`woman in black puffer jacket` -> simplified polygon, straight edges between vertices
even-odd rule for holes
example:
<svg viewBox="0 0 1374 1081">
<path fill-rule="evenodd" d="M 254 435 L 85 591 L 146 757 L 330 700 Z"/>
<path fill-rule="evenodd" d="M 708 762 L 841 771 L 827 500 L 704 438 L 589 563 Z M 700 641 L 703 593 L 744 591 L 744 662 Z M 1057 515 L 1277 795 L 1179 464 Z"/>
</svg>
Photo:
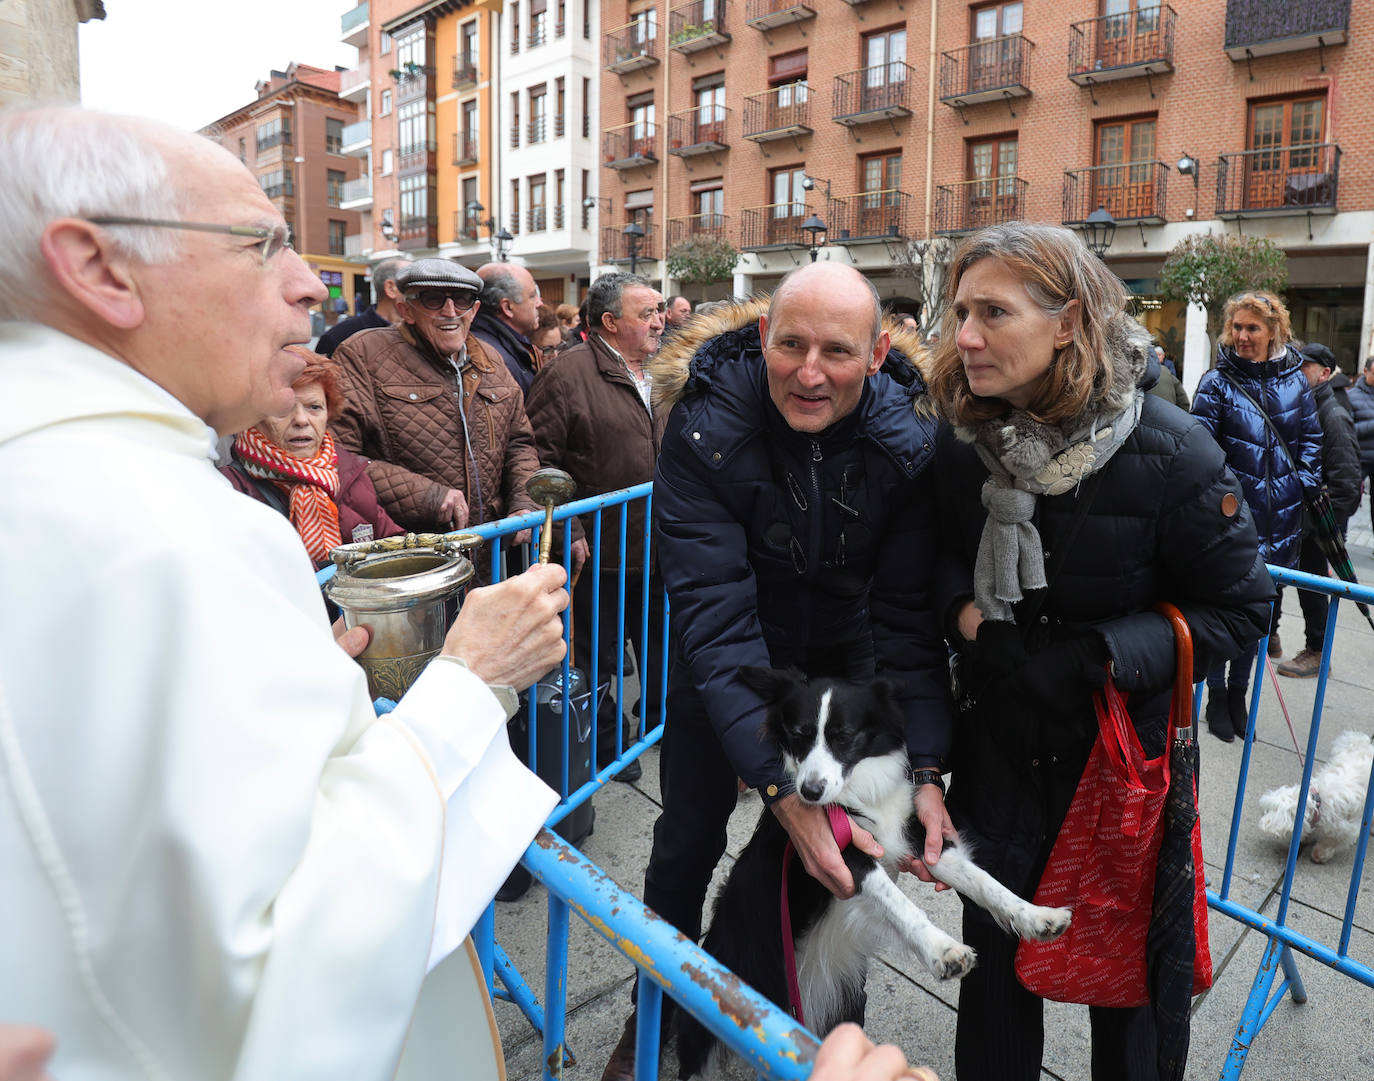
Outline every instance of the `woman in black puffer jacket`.
<svg viewBox="0 0 1374 1081">
<path fill-rule="evenodd" d="M 1163 753 L 1175 663 L 1173 634 L 1154 604 L 1172 601 L 1187 617 L 1195 644 L 1193 679 L 1261 637 L 1273 592 L 1237 482 L 1207 431 L 1184 413 L 1146 393 L 1158 370 L 1147 333 L 1125 313 L 1122 284 L 1067 229 L 1013 223 L 976 233 L 956 253 L 949 277 L 950 304 L 929 383 L 933 401 L 951 427 L 938 449 L 952 584 L 944 615 L 957 653 L 962 712 L 957 724 L 948 807 L 955 824 L 975 841 L 980 861 L 1020 896 L 1032 897 L 1098 732 L 1090 693 L 1112 672 L 1149 756 Z M 979 909 L 965 905 L 964 939 L 978 951 L 978 965 L 960 984 L 955 1066 L 960 1081 L 1030 1081 L 1039 1077 L 1043 1040 L 1042 1001 L 1019 985 L 1012 970 L 1017 943 Z M 1177 1029 L 1157 1034 L 1153 1010 L 1091 1008 L 1093 1078 L 1158 1080 L 1158 1061 L 1178 1048 Z"/>
<path fill-rule="evenodd" d="M 1225 305 L 1217 366 L 1203 375 L 1192 406 L 1193 415 L 1211 432 L 1240 482 L 1254 519 L 1264 562 L 1287 568 L 1296 568 L 1301 544 L 1304 492 L 1314 494 L 1321 485 L 1321 431 L 1314 397 L 1301 370 L 1302 355 L 1290 344 L 1290 314 L 1274 294 L 1257 291 L 1235 295 Z M 1223 665 L 1209 671 L 1206 715 L 1209 731 L 1226 742 L 1245 732 L 1248 721 L 1247 692 L 1255 651 L 1249 650 L 1231 663 L 1229 677 Z M 1282 655 L 1275 626 L 1270 626 L 1269 655 Z"/>
</svg>

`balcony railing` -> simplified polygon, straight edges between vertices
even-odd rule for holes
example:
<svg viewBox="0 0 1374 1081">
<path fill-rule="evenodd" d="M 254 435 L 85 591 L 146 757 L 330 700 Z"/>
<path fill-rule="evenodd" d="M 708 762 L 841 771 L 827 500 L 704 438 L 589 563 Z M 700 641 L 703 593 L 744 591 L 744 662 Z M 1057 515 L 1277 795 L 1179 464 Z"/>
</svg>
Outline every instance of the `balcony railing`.
<svg viewBox="0 0 1374 1081">
<path fill-rule="evenodd" d="M 640 21 L 636 21 L 607 32 L 603 36 L 603 68 L 618 74 L 624 74 L 659 63 L 659 47 L 655 25 Z"/>
<path fill-rule="evenodd" d="M 684 242 L 699 237 L 708 237 L 721 241 L 728 241 L 730 217 L 726 215 L 714 213 L 708 213 L 668 219 L 667 225 L 668 251 Z"/>
<path fill-rule="evenodd" d="M 803 81 L 776 87 L 770 90 L 748 95 L 744 98 L 743 137 L 759 142 L 811 133 L 809 109 L 810 90 L 808 84 Z"/>
<path fill-rule="evenodd" d="M 631 238 L 624 234 L 622 225 L 603 226 L 601 232 L 600 256 L 603 263 L 624 263 L 630 260 Z M 635 258 L 637 262 L 648 262 L 659 258 L 659 231 L 656 223 L 641 224 L 645 231 L 645 235 L 639 239 L 635 248 Z"/>
<path fill-rule="evenodd" d="M 531 26 L 527 36 L 527 47 L 532 48 L 543 45 L 547 39 L 547 28 L 545 24 L 541 23 L 537 23 Z"/>
<path fill-rule="evenodd" d="M 869 239 L 902 238 L 912 236 L 911 193 L 897 189 L 882 189 L 830 198 L 827 210 L 828 239 L 832 242 L 843 242 Z"/>
<path fill-rule="evenodd" d="M 372 179 L 369 175 L 354 179 L 345 181 L 341 186 L 339 205 L 344 209 L 356 209 L 358 204 L 372 202 Z"/>
<path fill-rule="evenodd" d="M 436 67 L 410 62 L 397 69 L 390 69 L 396 86 L 395 95 L 397 105 L 424 98 L 429 95 L 429 88 L 434 85 L 437 72 Z"/>
<path fill-rule="evenodd" d="M 747 0 L 746 13 L 746 22 L 750 26 L 763 31 L 814 18 L 816 13 L 812 6 L 798 0 Z"/>
<path fill-rule="evenodd" d="M 527 212 L 527 231 L 533 232 L 546 230 L 547 226 L 547 211 L 545 207 L 531 207 Z"/>
<path fill-rule="evenodd" d="M 602 140 L 602 160 L 606 166 L 616 169 L 628 169 L 656 163 L 658 159 L 658 123 L 633 122 L 604 130 Z"/>
<path fill-rule="evenodd" d="M 563 137 L 565 133 L 565 117 L 561 114 L 557 114 L 554 118 L 553 136 L 555 139 Z"/>
<path fill-rule="evenodd" d="M 903 62 L 894 61 L 856 70 L 836 76 L 834 86 L 833 119 L 838 123 L 849 126 L 911 114 L 910 96 L 916 84 L 915 70 Z"/>
<path fill-rule="evenodd" d="M 1016 176 L 1002 176 L 938 186 L 936 191 L 935 232 L 942 234 L 969 232 L 991 225 L 1017 220 L 1023 217 L 1026 203 L 1027 181 Z"/>
<path fill-rule="evenodd" d="M 425 216 L 403 217 L 398 230 L 398 247 L 402 249 L 430 248 L 437 247 L 438 215 Z"/>
<path fill-rule="evenodd" d="M 455 133 L 453 137 L 453 165 L 458 166 L 468 166 L 478 163 L 478 143 L 476 138 L 472 136 L 466 136 L 461 133 Z"/>
<path fill-rule="evenodd" d="M 520 145 L 520 125 L 518 121 L 511 125 L 509 132 L 509 144 L 512 149 L 518 149 Z"/>
<path fill-rule="evenodd" d="M 527 124 L 527 142 L 532 144 L 546 142 L 548 125 L 547 117 L 533 117 Z"/>
<path fill-rule="evenodd" d="M 1167 179 L 1172 167 L 1162 161 L 1143 161 L 1130 163 L 1110 164 L 1064 172 L 1062 204 L 1062 222 L 1067 225 L 1084 224 L 1091 213 L 1101 205 L 1118 221 L 1166 221 Z"/>
<path fill-rule="evenodd" d="M 346 154 L 356 154 L 365 153 L 371 143 L 371 125 L 368 119 L 344 126 L 341 132 L 341 153 Z"/>
<path fill-rule="evenodd" d="M 722 105 L 703 105 L 669 115 L 668 127 L 669 153 L 681 156 L 720 151 L 729 148 L 726 139 L 726 126 L 730 110 Z"/>
<path fill-rule="evenodd" d="M 564 227 L 565 215 L 563 204 L 559 203 L 553 207 L 552 218 L 552 228 L 555 230 L 560 230 Z"/>
<path fill-rule="evenodd" d="M 365 0 L 351 10 L 343 14 L 340 21 L 341 31 L 341 36 L 343 43 L 357 47 L 366 47 L 368 38 L 369 18 L 369 3 Z"/>
<path fill-rule="evenodd" d="M 355 258 L 363 256 L 371 251 L 370 242 L 370 234 L 366 237 L 362 234 L 345 235 L 344 254 L 345 258 Z"/>
<path fill-rule="evenodd" d="M 1277 3 L 1272 0 L 1228 0 L 1226 14 L 1225 51 L 1234 60 L 1346 43 L 1349 37 L 1351 1 L 1347 0 L 1293 0 L 1289 3 Z"/>
<path fill-rule="evenodd" d="M 802 202 L 772 204 L 742 209 L 740 219 L 740 247 L 747 250 L 787 247 L 807 247 L 811 242 L 811 238 L 801 227 L 802 223 L 815 212 Z"/>
<path fill-rule="evenodd" d="M 476 243 L 479 239 L 479 225 L 471 216 L 460 210 L 454 212 L 454 221 L 453 230 L 455 238 L 461 243 Z"/>
<path fill-rule="evenodd" d="M 280 146 L 290 146 L 292 142 L 292 132 L 288 129 L 282 129 L 264 137 L 257 137 L 256 142 L 257 153 L 261 154 L 267 150 Z M 342 129 L 346 132 L 349 128 Z M 347 138 L 343 141 L 347 144 Z"/>
<path fill-rule="evenodd" d="M 1136 8 L 1128 12 L 1098 17 L 1070 25 L 1069 78 L 1081 86 L 1149 74 L 1173 71 L 1176 13 L 1169 5 Z"/>
<path fill-rule="evenodd" d="M 1218 160 L 1217 183 L 1217 213 L 1219 217 L 1240 217 L 1258 213 L 1333 213 L 1337 208 L 1339 168 L 1342 150 L 1334 143 L 1274 147 L 1221 155 Z"/>
<path fill-rule="evenodd" d="M 1029 58 L 1033 44 L 1020 33 L 977 42 L 953 51 L 943 53 L 940 68 L 939 97 L 948 105 L 960 107 L 987 101 L 1029 95 Z"/>
<path fill-rule="evenodd" d="M 694 0 L 671 9 L 669 13 L 669 46 L 683 55 L 729 42 L 730 36 L 726 31 L 726 12 L 727 0 Z"/>
<path fill-rule="evenodd" d="M 364 62 L 357 67 L 340 73 L 339 97 L 348 100 L 360 101 L 364 99 L 369 88 L 371 76 L 369 62 Z"/>
<path fill-rule="evenodd" d="M 452 83 L 453 89 L 460 90 L 468 89 L 479 83 L 480 75 L 475 57 L 455 56 L 454 61 L 454 71 Z"/>
</svg>

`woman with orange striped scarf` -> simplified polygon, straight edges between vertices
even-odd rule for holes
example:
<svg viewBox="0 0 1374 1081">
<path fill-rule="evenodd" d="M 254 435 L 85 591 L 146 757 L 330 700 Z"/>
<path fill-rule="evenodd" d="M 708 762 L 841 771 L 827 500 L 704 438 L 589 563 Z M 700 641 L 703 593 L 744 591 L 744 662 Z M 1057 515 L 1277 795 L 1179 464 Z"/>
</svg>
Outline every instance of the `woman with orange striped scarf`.
<svg viewBox="0 0 1374 1081">
<path fill-rule="evenodd" d="M 342 404 L 333 361 L 298 346 L 287 347 L 308 361 L 305 369 L 292 385 L 297 397 L 290 412 L 264 419 L 235 437 L 231 462 L 220 469 L 237 489 L 288 515 L 317 568 L 328 562 L 330 550 L 341 543 L 375 539 L 404 533 L 379 504 L 374 487 L 365 470 L 368 460 L 336 446 L 326 427 Z"/>
</svg>

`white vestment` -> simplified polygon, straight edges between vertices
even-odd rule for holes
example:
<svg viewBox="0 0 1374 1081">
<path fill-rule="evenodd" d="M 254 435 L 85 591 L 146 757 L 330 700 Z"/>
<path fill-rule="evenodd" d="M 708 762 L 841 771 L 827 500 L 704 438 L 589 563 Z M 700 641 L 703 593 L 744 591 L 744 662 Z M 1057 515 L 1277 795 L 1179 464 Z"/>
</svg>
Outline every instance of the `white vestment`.
<svg viewBox="0 0 1374 1081">
<path fill-rule="evenodd" d="M 164 390 L 108 355 L 42 326 L 0 322 L 0 990 L 0 1020 L 40 1024 L 59 1038 L 52 1073 L 63 1081 L 153 1077 L 177 1079 L 384 1079 L 394 1073 L 429 963 L 461 941 L 557 800 L 510 752 L 501 705 L 477 677 L 451 661 L 433 662 L 391 715 L 375 718 L 361 669 L 335 645 L 305 549 L 285 516 L 234 491 L 211 465 L 213 432 Z"/>
</svg>

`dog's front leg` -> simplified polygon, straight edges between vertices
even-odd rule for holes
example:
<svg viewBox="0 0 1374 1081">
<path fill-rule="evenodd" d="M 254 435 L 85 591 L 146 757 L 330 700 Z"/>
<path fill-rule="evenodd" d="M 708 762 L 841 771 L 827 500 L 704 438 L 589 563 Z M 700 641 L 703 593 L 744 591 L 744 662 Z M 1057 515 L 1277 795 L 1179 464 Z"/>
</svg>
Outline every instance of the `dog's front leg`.
<svg viewBox="0 0 1374 1081">
<path fill-rule="evenodd" d="M 933 924 L 922 910 L 911 901 L 878 865 L 855 879 L 867 907 L 882 919 L 908 949 L 939 979 L 961 978 L 973 968 L 976 962 L 976 952 L 958 941 Z"/>
</svg>

